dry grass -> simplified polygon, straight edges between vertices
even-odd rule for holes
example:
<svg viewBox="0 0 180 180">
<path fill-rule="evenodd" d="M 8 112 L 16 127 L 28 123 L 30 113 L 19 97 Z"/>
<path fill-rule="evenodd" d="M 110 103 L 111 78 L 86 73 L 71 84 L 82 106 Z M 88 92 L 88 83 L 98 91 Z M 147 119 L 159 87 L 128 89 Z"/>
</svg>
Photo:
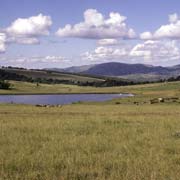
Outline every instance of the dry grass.
<svg viewBox="0 0 180 180">
<path fill-rule="evenodd" d="M 98 179 L 179 179 L 180 175 L 180 138 L 174 135 L 180 128 L 180 107 L 175 105 L 168 105 L 164 106 L 158 105 L 147 105 L 143 106 L 127 105 L 108 105 L 104 106 L 98 105 L 68 105 L 61 108 L 39 108 L 31 106 L 1 105 L 0 110 L 1 117 L 0 120 L 1 127 L 0 150 L 0 179 Z"/>
<path fill-rule="evenodd" d="M 66 105 L 61 108 L 56 107 L 52 108 L 42 108 L 33 106 L 0 104 L 0 179 L 10 179 L 14 180 L 19 179 L 46 179 L 50 180 L 69 179 L 97 179 L 148 180 L 179 180 L 180 174 L 180 137 L 177 135 L 180 131 L 180 109 L 179 102 L 165 103 L 160 103 L 151 105 L 147 103 L 141 105 L 141 102 L 147 101 L 151 98 L 158 97 L 163 94 L 163 96 L 175 96 L 179 97 L 179 83 L 170 84 L 159 84 L 133 87 L 130 91 L 138 94 L 137 97 L 124 99 L 114 100 L 102 103 L 86 103 L 70 105 Z M 127 91 L 129 87 L 124 87 L 120 88 L 111 88 L 111 90 L 122 90 Z M 134 101 L 139 101 L 139 105 L 133 104 Z M 116 104 L 117 101 L 122 104 Z"/>
</svg>

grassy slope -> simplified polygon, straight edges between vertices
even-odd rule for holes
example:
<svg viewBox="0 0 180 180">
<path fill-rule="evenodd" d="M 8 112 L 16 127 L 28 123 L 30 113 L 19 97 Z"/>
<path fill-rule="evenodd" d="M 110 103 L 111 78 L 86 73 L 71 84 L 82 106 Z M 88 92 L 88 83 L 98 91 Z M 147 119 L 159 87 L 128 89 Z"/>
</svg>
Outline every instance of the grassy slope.
<svg viewBox="0 0 180 180">
<path fill-rule="evenodd" d="M 152 81 L 150 82 L 155 81 L 153 82 L 158 81 L 162 79 L 167 79 L 173 76 L 168 75 L 170 76 L 166 75 L 162 75 L 150 74 L 133 74 L 131 75 L 119 76 L 119 78 L 121 78 L 136 82 L 139 82 Z"/>
<path fill-rule="evenodd" d="M 56 107 L 52 108 L 39 108 L 34 106 L 14 105 L 4 104 L 0 105 L 0 148 L 0 179 L 101 179 L 123 179 L 127 180 L 131 179 L 160 180 L 169 179 L 178 180 L 180 176 L 180 109 L 179 102 L 173 102 L 154 104 L 148 104 L 150 98 L 159 97 L 180 97 L 180 83 L 169 83 L 167 84 L 157 84 L 127 87 L 105 88 L 83 88 L 71 86 L 72 92 L 127 92 L 136 93 L 137 97 L 122 99 L 118 99 L 102 103 L 86 103 L 70 105 L 66 105 L 60 108 Z M 25 84 L 17 86 L 17 92 L 32 92 L 32 87 L 25 88 Z M 48 86 L 45 92 L 49 90 L 57 89 L 57 92 L 67 92 L 65 86 L 58 85 L 59 89 Z M 133 101 L 138 101 L 140 105 L 135 105 Z"/>
<path fill-rule="evenodd" d="M 84 82 L 88 81 L 89 82 L 104 81 L 101 79 L 97 78 L 88 76 L 84 76 L 68 73 L 52 72 L 48 72 L 41 70 L 42 71 L 33 70 L 29 70 L 13 69 L 4 69 L 5 71 L 18 74 L 21 75 L 23 75 L 27 77 L 36 78 L 52 79 L 63 80 L 70 80 Z"/>
</svg>

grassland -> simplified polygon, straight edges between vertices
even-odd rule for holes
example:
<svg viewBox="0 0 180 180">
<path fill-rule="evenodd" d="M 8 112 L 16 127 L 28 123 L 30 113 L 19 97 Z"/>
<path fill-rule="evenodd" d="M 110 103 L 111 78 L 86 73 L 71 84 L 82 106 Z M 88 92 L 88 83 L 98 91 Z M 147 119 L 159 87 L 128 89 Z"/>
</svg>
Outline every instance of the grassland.
<svg viewBox="0 0 180 180">
<path fill-rule="evenodd" d="M 5 68 L 7 69 L 2 69 L 6 72 L 13 73 L 20 75 L 21 75 L 34 79 L 38 78 L 43 79 L 49 79 L 64 80 L 77 81 L 84 82 L 88 81 L 89 82 L 96 82 L 103 81 L 103 79 L 86 75 L 75 74 L 69 73 L 57 72 L 42 70 L 33 70 L 23 69 L 9 68 Z"/>
<path fill-rule="evenodd" d="M 26 105 L 0 104 L 0 179 L 46 179 L 50 180 L 69 179 L 99 179 L 146 180 L 179 180 L 180 172 L 180 82 L 169 83 L 107 88 L 97 88 L 60 85 L 51 86 L 41 84 L 38 88 L 34 84 L 13 82 L 15 88 L 10 91 L 0 91 L 1 94 L 16 93 L 63 93 L 116 93 L 127 92 L 136 94 L 135 97 L 121 99 L 117 99 L 106 102 L 96 103 L 80 103 L 69 105 L 65 105 L 61 108 L 57 107 L 44 108 Z M 162 103 L 149 104 L 149 100 L 160 97 L 170 99 Z M 179 98 L 175 100 L 172 98 Z"/>
</svg>

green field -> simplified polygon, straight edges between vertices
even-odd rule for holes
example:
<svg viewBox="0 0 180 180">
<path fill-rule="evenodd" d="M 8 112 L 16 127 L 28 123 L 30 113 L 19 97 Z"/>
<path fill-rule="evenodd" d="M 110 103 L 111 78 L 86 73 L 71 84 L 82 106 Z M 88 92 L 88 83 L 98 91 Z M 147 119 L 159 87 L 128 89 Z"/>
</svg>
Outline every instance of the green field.
<svg viewBox="0 0 180 180">
<path fill-rule="evenodd" d="M 51 93 L 120 93 L 125 92 L 133 93 L 137 96 L 123 99 L 116 99 L 106 102 L 93 102 L 89 103 L 81 102 L 70 105 L 65 105 L 61 107 L 37 107 L 29 105 L 1 104 L 0 107 L 0 179 L 28 179 L 56 180 L 71 179 L 92 179 L 152 180 L 179 180 L 180 174 L 180 82 L 172 83 L 153 84 L 122 87 L 100 88 L 72 86 L 68 85 L 48 85 L 42 84 L 38 87 L 34 84 L 19 82 L 10 82 L 14 85 L 12 90 L 0 90 L 0 94 L 33 94 L 38 93 L 42 94 Z M 165 102 L 150 104 L 150 100 L 163 97 Z"/>
</svg>

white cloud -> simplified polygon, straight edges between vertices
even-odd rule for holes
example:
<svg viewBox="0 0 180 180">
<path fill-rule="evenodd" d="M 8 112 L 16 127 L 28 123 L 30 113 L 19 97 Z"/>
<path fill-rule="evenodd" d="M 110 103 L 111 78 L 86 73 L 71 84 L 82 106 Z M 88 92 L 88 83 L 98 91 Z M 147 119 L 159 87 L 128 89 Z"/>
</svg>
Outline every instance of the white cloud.
<svg viewBox="0 0 180 180">
<path fill-rule="evenodd" d="M 146 40 L 153 39 L 153 36 L 151 32 L 145 32 L 141 34 L 140 33 L 140 37 L 142 40 Z"/>
<path fill-rule="evenodd" d="M 142 43 L 140 43 L 134 46 L 126 46 L 126 45 L 114 48 L 101 46 L 96 48 L 93 52 L 86 52 L 81 56 L 83 60 L 97 61 L 101 62 L 102 61 L 114 61 L 114 60 L 127 63 L 137 63 L 154 64 L 154 65 L 166 63 L 171 64 L 169 63 L 174 62 L 179 63 L 180 57 L 180 49 L 177 44 L 176 41 L 155 41 L 149 40 Z"/>
<path fill-rule="evenodd" d="M 67 58 L 60 56 L 47 56 L 43 59 L 41 60 L 44 62 L 51 62 L 56 63 L 61 62 L 59 63 L 64 62 L 66 61 L 67 63 L 69 60 Z"/>
<path fill-rule="evenodd" d="M 40 42 L 39 37 L 49 35 L 49 31 L 52 24 L 52 21 L 50 16 L 45 16 L 41 14 L 27 18 L 19 18 L 14 21 L 11 25 L 0 32 L 0 52 L 4 52 L 6 51 L 6 47 L 7 45 L 12 43 L 23 44 L 39 44 Z"/>
<path fill-rule="evenodd" d="M 0 57 L 1 66 L 10 66 L 21 67 L 32 68 L 36 68 L 55 67 L 63 67 L 63 66 L 71 63 L 70 59 L 68 59 L 62 56 L 39 56 L 27 57 L 23 56 L 13 57 L 2 57 L 4 56 Z"/>
<path fill-rule="evenodd" d="M 86 52 L 81 55 L 82 59 L 84 59 L 92 61 L 96 61 L 103 60 L 101 61 L 111 60 L 115 60 L 120 58 L 124 58 L 128 57 L 128 53 L 129 49 L 127 47 L 119 48 L 114 48 L 99 46 L 101 47 L 97 47 L 94 51 L 95 52 Z"/>
<path fill-rule="evenodd" d="M 0 53 L 2 53 L 6 51 L 6 35 L 4 33 L 0 33 Z"/>
<path fill-rule="evenodd" d="M 52 24 L 52 21 L 50 16 L 45 16 L 41 14 L 38 15 L 27 18 L 19 18 L 14 21 L 10 26 L 5 29 L 5 33 L 7 34 L 7 41 L 10 43 L 29 44 L 38 44 L 39 42 L 38 36 L 44 36 L 49 35 L 49 30 Z"/>
<path fill-rule="evenodd" d="M 32 57 L 29 57 L 31 58 L 25 57 L 19 57 L 21 58 L 18 58 L 22 60 L 23 58 L 24 62 L 28 63 L 26 62 L 31 63 L 50 63 L 48 64 L 55 63 L 61 63 L 66 61 L 70 61 L 68 59 L 62 56 L 36 56 Z"/>
<path fill-rule="evenodd" d="M 24 44 L 28 45 L 35 44 L 40 44 L 40 42 L 38 38 L 34 37 L 17 37 L 19 38 L 15 37 L 9 37 L 7 41 L 10 43 Z"/>
<path fill-rule="evenodd" d="M 101 39 L 97 41 L 97 44 L 101 46 L 105 46 L 118 45 L 118 43 L 119 43 L 117 39 Z"/>
<path fill-rule="evenodd" d="M 148 62 L 153 63 L 165 62 L 177 60 L 179 61 L 180 59 L 180 50 L 176 43 L 176 41 L 154 41 L 150 40 L 143 43 L 139 44 L 138 44 L 131 50 L 130 55 L 131 56 L 134 58 L 134 57 L 141 58 Z"/>
<path fill-rule="evenodd" d="M 175 13 L 170 15 L 169 16 L 169 22 L 172 23 L 176 23 L 177 22 L 179 18 L 177 14 Z"/>
<path fill-rule="evenodd" d="M 160 39 L 179 39 L 180 37 L 180 19 L 177 14 L 173 14 L 169 15 L 169 24 L 165 25 L 163 25 L 153 33 L 149 32 L 145 32 L 140 35 L 140 38 L 144 40 L 157 39 L 155 40 Z"/>
<path fill-rule="evenodd" d="M 90 26 L 99 26 L 103 25 L 104 18 L 103 15 L 96 10 L 94 9 L 89 9 L 85 11 L 84 14 L 84 18 L 85 24 L 86 24 Z"/>
<path fill-rule="evenodd" d="M 73 26 L 69 24 L 68 24 L 63 28 L 59 28 L 59 29 L 56 33 L 58 36 L 63 37 L 73 37 L 80 38 L 99 39 L 103 39 L 122 38 L 133 38 L 137 37 L 133 29 L 128 28 L 125 22 L 126 18 L 126 17 L 121 15 L 118 13 L 111 12 L 108 19 L 105 19 L 105 17 L 95 9 L 89 9 L 84 12 L 84 22 L 81 22 Z"/>
<path fill-rule="evenodd" d="M 22 36 L 29 37 L 43 35 L 48 35 L 49 33 L 49 29 L 52 24 L 51 17 L 49 16 L 45 16 L 41 14 L 27 18 L 19 18 L 12 23 L 6 30 L 7 33 L 11 36 Z"/>
</svg>

